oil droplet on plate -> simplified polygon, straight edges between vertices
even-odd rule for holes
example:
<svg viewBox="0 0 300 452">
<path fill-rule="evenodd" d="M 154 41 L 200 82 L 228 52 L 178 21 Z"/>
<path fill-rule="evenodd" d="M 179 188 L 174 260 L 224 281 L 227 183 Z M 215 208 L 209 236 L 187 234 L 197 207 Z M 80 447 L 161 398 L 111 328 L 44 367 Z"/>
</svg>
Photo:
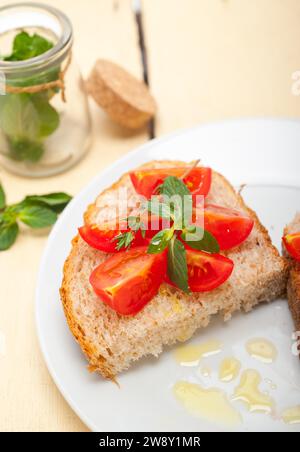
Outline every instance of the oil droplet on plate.
<svg viewBox="0 0 300 452">
<path fill-rule="evenodd" d="M 258 372 L 252 369 L 248 369 L 243 372 L 241 376 L 240 384 L 235 390 L 233 400 L 238 401 L 242 401 L 246 403 L 250 412 L 255 412 L 272 413 L 274 406 L 274 402 L 272 398 L 268 395 L 260 391 L 259 386 L 261 382 L 261 378 Z"/>
<path fill-rule="evenodd" d="M 246 347 L 246 349 L 250 356 L 262 362 L 267 363 L 271 363 L 275 361 L 277 357 L 277 351 L 274 345 L 269 341 L 265 339 L 257 338 L 258 339 L 253 339 L 247 342 Z"/>
<path fill-rule="evenodd" d="M 202 388 L 200 385 L 182 381 L 178 381 L 174 386 L 173 391 L 176 398 L 185 408 L 190 414 L 200 417 L 208 421 L 233 427 L 241 423 L 242 421 L 240 414 L 230 403 L 224 393 L 218 389 L 213 388 L 207 389 Z"/>
<path fill-rule="evenodd" d="M 179 347 L 175 351 L 175 358 L 177 362 L 184 366 L 197 366 L 201 358 L 207 357 L 221 352 L 222 345 L 219 341 L 215 340 L 210 341 L 197 345 L 192 344 Z"/>
<path fill-rule="evenodd" d="M 300 405 L 294 407 L 292 407 L 285 410 L 282 414 L 282 418 L 285 423 L 291 425 L 296 424 L 300 424 Z"/>
<path fill-rule="evenodd" d="M 227 358 L 223 360 L 220 366 L 219 373 L 219 377 L 220 381 L 225 382 L 230 382 L 234 380 L 238 375 L 240 371 L 241 367 L 241 365 L 240 361 L 233 357 L 231 358 Z"/>
</svg>

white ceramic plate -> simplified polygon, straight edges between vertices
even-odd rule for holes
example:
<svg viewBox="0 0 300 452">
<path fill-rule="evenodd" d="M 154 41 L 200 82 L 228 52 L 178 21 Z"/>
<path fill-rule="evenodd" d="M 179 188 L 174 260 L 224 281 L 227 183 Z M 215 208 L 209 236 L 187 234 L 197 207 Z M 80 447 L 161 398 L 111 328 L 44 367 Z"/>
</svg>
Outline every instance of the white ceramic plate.
<svg viewBox="0 0 300 452">
<path fill-rule="evenodd" d="M 260 306 L 249 314 L 238 314 L 227 324 L 216 318 L 207 329 L 198 333 L 191 341 L 196 344 L 211 339 L 219 339 L 223 344 L 222 353 L 203 360 L 200 366 L 209 366 L 213 372 L 209 378 L 201 374 L 199 367 L 182 367 L 174 359 L 174 349 L 165 351 L 158 360 L 147 358 L 119 377 L 120 388 L 96 375 L 89 374 L 86 369 L 86 362 L 67 327 L 59 297 L 63 263 L 70 249 L 70 242 L 82 220 L 82 214 L 98 193 L 118 179 L 121 174 L 149 160 L 156 159 L 182 159 L 188 161 L 199 158 L 208 165 L 221 172 L 235 185 L 248 184 L 243 193 L 247 203 L 256 210 L 269 231 L 275 244 L 279 246 L 283 228 L 300 208 L 300 122 L 285 120 L 261 120 L 229 121 L 202 126 L 153 141 L 130 153 L 100 174 L 75 198 L 56 224 L 50 236 L 41 265 L 36 294 L 36 315 L 39 340 L 50 373 L 63 395 L 81 419 L 94 431 L 184 431 L 189 432 L 226 430 L 226 426 L 216 424 L 190 414 L 172 395 L 172 386 L 181 379 L 196 382 L 205 387 L 214 386 L 224 390 L 230 398 L 238 381 L 228 384 L 221 384 L 218 380 L 218 366 L 224 356 L 235 355 L 242 363 L 243 369 L 252 368 L 258 370 L 262 377 L 261 390 L 269 392 L 276 402 L 276 416 L 250 413 L 241 402 L 233 402 L 242 415 L 243 423 L 234 429 L 240 431 L 300 431 L 300 425 L 286 425 L 280 418 L 281 412 L 286 408 L 300 404 L 300 367 L 298 359 L 291 353 L 293 325 L 286 301 L 279 300 L 269 305 Z M 271 340 L 278 350 L 277 360 L 272 364 L 264 364 L 250 357 L 245 350 L 246 340 L 261 337 Z"/>
</svg>

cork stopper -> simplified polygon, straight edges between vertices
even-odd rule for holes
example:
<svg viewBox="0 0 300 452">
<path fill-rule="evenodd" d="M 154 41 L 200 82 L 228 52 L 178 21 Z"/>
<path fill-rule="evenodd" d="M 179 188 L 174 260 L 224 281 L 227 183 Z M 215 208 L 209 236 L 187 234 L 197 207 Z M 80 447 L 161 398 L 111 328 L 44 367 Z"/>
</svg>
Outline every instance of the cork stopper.
<svg viewBox="0 0 300 452">
<path fill-rule="evenodd" d="M 94 99 L 99 106 L 103 108 L 113 121 L 121 125 L 131 129 L 137 129 L 145 125 L 156 114 L 156 104 L 145 83 L 137 79 L 117 64 L 106 60 L 98 60 L 95 65 L 87 81 L 87 91 Z"/>
</svg>

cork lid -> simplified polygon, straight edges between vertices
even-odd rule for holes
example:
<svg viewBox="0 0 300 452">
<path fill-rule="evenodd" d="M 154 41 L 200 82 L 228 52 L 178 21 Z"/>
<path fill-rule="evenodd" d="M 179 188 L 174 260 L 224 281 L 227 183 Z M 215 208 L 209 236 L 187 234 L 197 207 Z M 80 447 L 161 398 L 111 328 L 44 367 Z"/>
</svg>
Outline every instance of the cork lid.
<svg viewBox="0 0 300 452">
<path fill-rule="evenodd" d="M 145 83 L 139 80 L 117 64 L 106 60 L 98 60 L 93 69 L 87 82 L 87 90 L 97 103 L 100 106 L 105 110 L 112 120 L 128 128 L 139 128 L 146 124 L 156 113 L 156 103 Z"/>
</svg>

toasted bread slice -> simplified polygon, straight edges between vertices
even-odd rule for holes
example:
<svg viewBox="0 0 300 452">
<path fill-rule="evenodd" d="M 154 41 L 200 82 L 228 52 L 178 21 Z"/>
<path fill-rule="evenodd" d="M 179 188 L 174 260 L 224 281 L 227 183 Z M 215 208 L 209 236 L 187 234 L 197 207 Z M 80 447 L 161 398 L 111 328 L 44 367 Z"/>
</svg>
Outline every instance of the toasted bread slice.
<svg viewBox="0 0 300 452">
<path fill-rule="evenodd" d="M 288 282 L 288 299 L 290 308 L 294 321 L 296 330 L 300 332 L 300 263 L 295 261 L 296 260 L 291 259 L 291 267 L 290 274 Z M 300 213 L 298 213 L 292 222 L 286 228 L 284 234 L 290 234 L 300 232 Z"/>
<path fill-rule="evenodd" d="M 240 246 L 226 253 L 235 263 L 235 269 L 229 280 L 222 286 L 212 292 L 188 295 L 166 284 L 162 285 L 158 295 L 135 317 L 120 316 L 101 301 L 94 293 L 89 283 L 89 277 L 93 269 L 108 257 L 105 253 L 92 249 L 78 236 L 72 241 L 72 249 L 64 267 L 64 276 L 61 291 L 61 296 L 66 316 L 71 330 L 88 360 L 90 370 L 100 372 L 102 376 L 113 380 L 118 373 L 127 369 L 135 361 L 146 355 L 160 355 L 164 346 L 188 340 L 198 328 L 207 326 L 213 314 L 221 313 L 225 320 L 229 319 L 234 311 L 240 310 L 249 311 L 258 303 L 271 301 L 285 294 L 288 275 L 288 265 L 272 244 L 267 231 L 261 224 L 255 213 L 246 206 L 242 198 L 220 174 L 213 173 L 213 181 L 208 201 L 225 206 L 238 209 L 254 219 L 255 225 L 250 237 Z M 116 202 L 116 192 L 118 188 L 127 187 L 131 200 L 136 197 L 129 175 L 125 174 L 120 180 L 101 194 L 93 205 L 89 207 L 85 216 L 85 221 L 90 224 L 100 222 L 104 212 L 114 212 L 113 207 Z M 169 161 L 153 161 L 142 167 L 147 168 L 188 166 L 188 163 Z"/>
</svg>

